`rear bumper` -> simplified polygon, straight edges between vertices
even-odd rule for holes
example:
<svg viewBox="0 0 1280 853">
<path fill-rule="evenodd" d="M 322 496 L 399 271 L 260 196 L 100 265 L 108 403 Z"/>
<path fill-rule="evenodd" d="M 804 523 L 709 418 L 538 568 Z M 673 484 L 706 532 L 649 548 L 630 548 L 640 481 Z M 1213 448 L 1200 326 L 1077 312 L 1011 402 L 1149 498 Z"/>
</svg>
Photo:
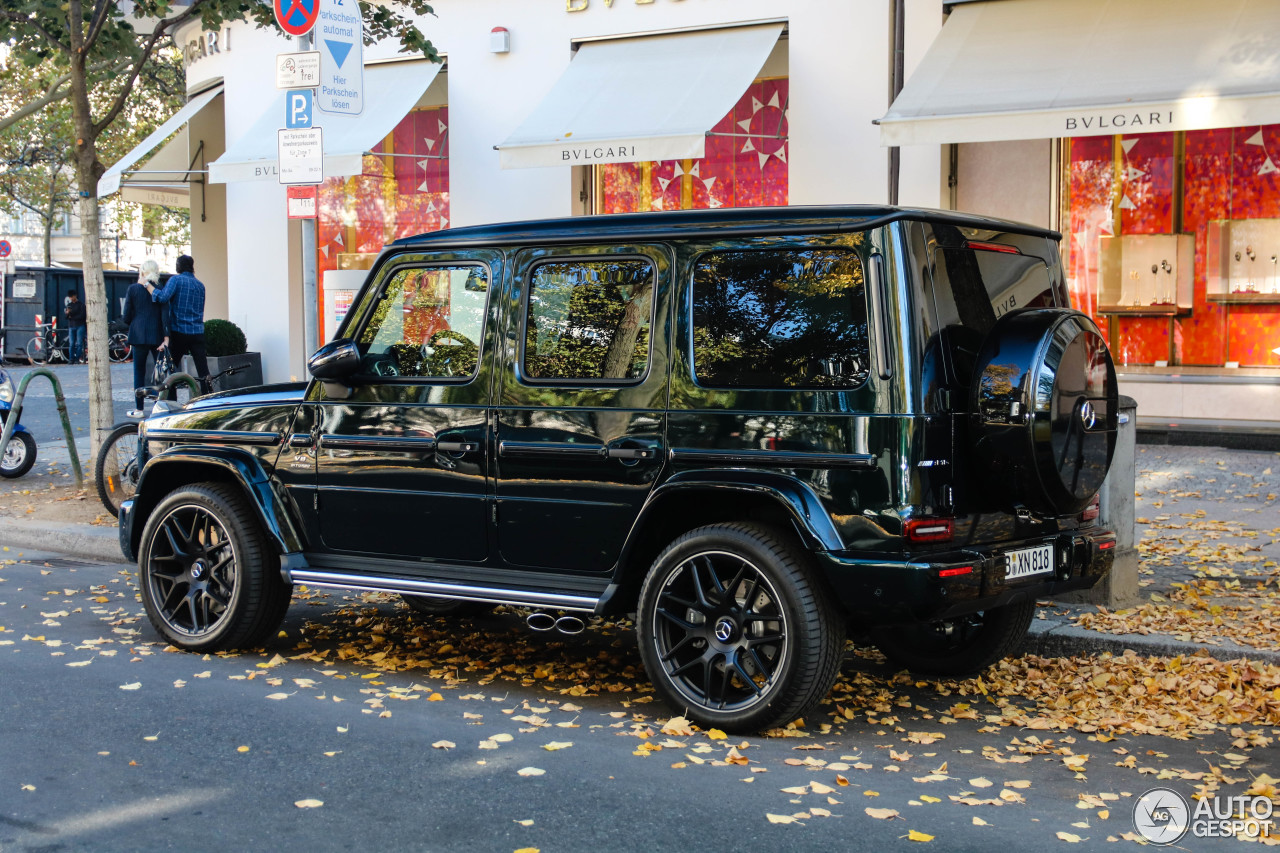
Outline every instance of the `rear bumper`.
<svg viewBox="0 0 1280 853">
<path fill-rule="evenodd" d="M 1001 606 L 1021 599 L 1053 596 L 1065 592 L 1091 588 L 1109 572 L 1114 561 L 1116 538 L 1110 530 L 1088 530 L 1017 542 L 999 549 L 956 550 L 908 560 L 883 560 L 823 551 L 815 556 L 847 614 L 865 626 L 934 621 Z M 1053 544 L 1054 570 L 1017 579 L 1006 579 L 1006 551 Z"/>
</svg>

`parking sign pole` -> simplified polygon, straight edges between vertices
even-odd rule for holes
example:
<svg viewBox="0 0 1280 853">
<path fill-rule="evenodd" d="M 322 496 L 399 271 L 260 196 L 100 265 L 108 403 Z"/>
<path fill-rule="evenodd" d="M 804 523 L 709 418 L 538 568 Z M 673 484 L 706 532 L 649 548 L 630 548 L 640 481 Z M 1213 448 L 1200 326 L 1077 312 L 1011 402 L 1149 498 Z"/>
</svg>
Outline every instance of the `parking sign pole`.
<svg viewBox="0 0 1280 853">
<path fill-rule="evenodd" d="M 317 208 L 317 217 L 302 219 L 302 278 L 303 296 L 304 362 L 319 348 L 318 330 L 319 306 L 317 264 L 317 220 L 319 212 Z M 307 51 L 312 49 L 314 41 L 312 31 L 300 37 L 301 50 Z"/>
</svg>

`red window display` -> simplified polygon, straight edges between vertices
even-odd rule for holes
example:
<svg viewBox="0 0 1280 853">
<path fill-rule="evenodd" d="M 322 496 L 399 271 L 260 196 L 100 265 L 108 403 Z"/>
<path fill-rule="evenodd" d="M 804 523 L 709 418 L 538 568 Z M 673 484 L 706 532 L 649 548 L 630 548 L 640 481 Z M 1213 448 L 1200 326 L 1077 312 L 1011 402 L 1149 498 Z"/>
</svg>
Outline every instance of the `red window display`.
<svg viewBox="0 0 1280 853">
<path fill-rule="evenodd" d="M 449 224 L 448 107 L 437 107 L 413 110 L 364 159 L 362 174 L 349 177 L 327 179 L 319 188 L 317 211 L 317 268 L 320 281 L 320 305 L 324 305 L 324 271 L 368 268 L 385 245 L 398 238 L 445 228 Z M 328 319 L 321 311 L 321 339 L 325 339 L 333 330 L 326 327 Z"/>
<path fill-rule="evenodd" d="M 788 151 L 787 132 L 788 82 L 786 78 L 757 80 L 707 137 L 703 159 L 603 165 L 596 167 L 597 213 L 608 213 L 734 207 L 785 206 L 788 202 Z"/>
<path fill-rule="evenodd" d="M 1068 139 L 1063 184 L 1068 206 L 1068 282 L 1077 304 L 1107 329 L 1119 364 L 1264 367 L 1280 366 L 1280 357 L 1272 351 L 1280 346 L 1280 125 Z"/>
</svg>

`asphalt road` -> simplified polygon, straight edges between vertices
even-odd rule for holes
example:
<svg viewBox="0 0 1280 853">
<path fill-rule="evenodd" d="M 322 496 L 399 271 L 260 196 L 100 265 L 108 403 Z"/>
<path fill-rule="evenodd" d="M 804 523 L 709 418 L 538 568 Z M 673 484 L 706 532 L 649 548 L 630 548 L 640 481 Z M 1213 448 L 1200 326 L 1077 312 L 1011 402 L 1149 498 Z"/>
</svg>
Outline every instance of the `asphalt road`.
<svg viewBox="0 0 1280 853">
<path fill-rule="evenodd" d="M 32 433 L 38 444 L 64 440 L 64 433 L 58 413 L 52 384 L 46 379 L 38 377 L 29 382 L 20 422 Z M 68 408 L 68 414 L 74 433 L 78 437 L 86 435 L 89 428 L 89 382 L 87 365 L 47 364 L 57 377 Z M 131 363 L 111 365 L 113 396 L 115 407 L 113 424 L 125 420 L 125 415 L 134 405 Z M 10 375 L 16 387 L 31 369 L 30 365 L 9 363 L 2 366 Z"/>
<path fill-rule="evenodd" d="M 961 697 L 893 674 L 883 666 L 851 656 L 844 676 L 869 685 L 854 720 L 820 731 L 832 708 L 810 718 L 807 738 L 667 736 L 656 725 L 672 713 L 652 699 L 626 626 L 596 623 L 578 637 L 530 633 L 513 613 L 452 622 L 414 617 L 395 600 L 297 591 L 280 637 L 258 653 L 205 656 L 166 650 L 137 602 L 129 566 L 80 563 L 11 549 L 0 558 L 0 727 L 0 851 L 298 850 L 563 851 L 872 851 L 919 847 L 906 838 L 912 830 L 935 837 L 925 850 L 1048 849 L 1063 831 L 1082 840 L 1066 849 L 1118 849 L 1106 837 L 1132 831 L 1132 803 L 1156 778 L 1119 765 L 1118 747 L 1139 756 L 1140 767 L 1202 770 L 1232 748 L 1226 735 L 1196 740 L 1125 736 L 1104 744 L 1084 733 L 1028 732 L 967 719 L 941 720 Z M 421 648 L 392 673 L 354 661 L 380 645 Z M 1037 734 L 1046 748 L 1020 763 L 996 763 L 982 752 L 1014 755 Z M 950 796 L 992 797 L 1013 790 L 1026 801 L 997 805 L 962 805 Z M 1065 769 L 1058 748 L 1091 755 L 1085 775 Z M 1256 749 L 1242 771 L 1275 773 L 1266 749 Z M 1105 795 L 1107 808 L 1077 808 L 1081 795 Z M 896 819 L 874 819 L 867 807 L 896 810 Z M 946 735 L 931 744 L 910 739 L 921 731 Z M 806 815 L 789 824 L 771 824 L 768 815 Z M 1162 783 L 1189 795 L 1193 783 L 1176 780 Z M 750 764 L 725 763 L 734 745 Z M 403 669 L 418 659 L 433 662 L 430 669 Z M 1197 851 L 1229 842 L 1192 842 Z"/>
</svg>

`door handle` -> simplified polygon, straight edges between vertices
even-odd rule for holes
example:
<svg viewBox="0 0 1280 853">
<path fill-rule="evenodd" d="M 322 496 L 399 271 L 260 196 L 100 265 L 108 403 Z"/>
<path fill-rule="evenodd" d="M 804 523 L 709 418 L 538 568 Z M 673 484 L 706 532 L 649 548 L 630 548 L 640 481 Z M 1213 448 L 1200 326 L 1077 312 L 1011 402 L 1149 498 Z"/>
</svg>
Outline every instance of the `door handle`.
<svg viewBox="0 0 1280 853">
<path fill-rule="evenodd" d="M 658 451 L 654 448 L 611 448 L 607 449 L 607 455 L 609 459 L 637 460 L 652 459 L 656 457 Z"/>
<path fill-rule="evenodd" d="M 480 450 L 480 446 L 479 442 L 467 441 L 437 441 L 436 446 L 436 450 L 441 452 L 472 453 Z"/>
<path fill-rule="evenodd" d="M 289 438 L 289 446 L 297 448 L 310 447 L 315 443 L 311 433 L 292 433 Z"/>
</svg>

